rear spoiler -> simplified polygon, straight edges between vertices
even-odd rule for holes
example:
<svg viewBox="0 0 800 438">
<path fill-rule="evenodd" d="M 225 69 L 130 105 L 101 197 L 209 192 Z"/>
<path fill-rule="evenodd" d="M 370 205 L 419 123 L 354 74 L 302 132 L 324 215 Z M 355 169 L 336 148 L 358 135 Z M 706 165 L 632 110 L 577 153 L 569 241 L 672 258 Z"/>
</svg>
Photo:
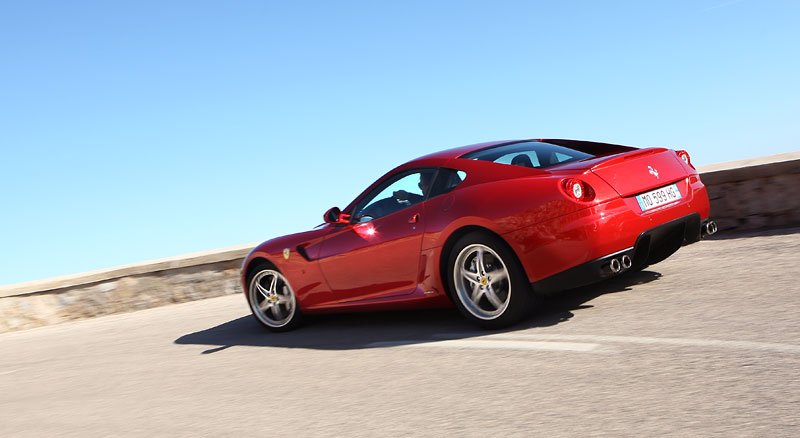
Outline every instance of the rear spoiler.
<svg viewBox="0 0 800 438">
<path fill-rule="evenodd" d="M 664 148 L 648 148 L 644 149 L 641 149 L 631 153 L 622 154 L 608 159 L 597 164 L 592 167 L 593 170 L 621 163 L 628 160 L 637 158 L 648 155 L 651 155 L 668 151 L 668 149 Z"/>
<path fill-rule="evenodd" d="M 639 148 L 615 144 L 579 140 L 557 139 L 538 139 L 538 141 L 565 147 L 583 152 L 597 156 L 607 155 L 627 152 L 636 150 Z"/>
</svg>

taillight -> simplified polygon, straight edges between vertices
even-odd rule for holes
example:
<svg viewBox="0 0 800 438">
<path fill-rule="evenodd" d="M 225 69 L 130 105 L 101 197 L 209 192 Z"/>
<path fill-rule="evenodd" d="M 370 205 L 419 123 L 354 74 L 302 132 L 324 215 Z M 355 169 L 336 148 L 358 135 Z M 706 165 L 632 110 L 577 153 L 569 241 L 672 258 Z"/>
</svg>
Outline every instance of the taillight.
<svg viewBox="0 0 800 438">
<path fill-rule="evenodd" d="M 687 151 L 682 150 L 678 150 L 679 151 L 676 151 L 677 155 L 688 165 L 693 168 L 695 167 L 692 165 L 690 156 Z"/>
<path fill-rule="evenodd" d="M 562 181 L 562 188 L 568 197 L 576 201 L 587 202 L 593 200 L 595 195 L 594 190 L 586 182 L 574 178 L 570 178 Z"/>
</svg>

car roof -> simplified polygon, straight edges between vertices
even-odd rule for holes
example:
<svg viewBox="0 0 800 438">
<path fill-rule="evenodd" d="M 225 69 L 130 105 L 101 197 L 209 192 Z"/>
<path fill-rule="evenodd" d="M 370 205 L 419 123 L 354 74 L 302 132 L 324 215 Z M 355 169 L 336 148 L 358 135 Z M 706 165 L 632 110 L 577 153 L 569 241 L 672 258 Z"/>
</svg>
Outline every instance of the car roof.
<svg viewBox="0 0 800 438">
<path fill-rule="evenodd" d="M 504 140 L 478 143 L 445 150 L 429 154 L 411 161 L 402 167 L 406 168 L 415 165 L 443 165 L 452 160 L 469 153 L 498 146 L 524 142 L 537 142 L 548 143 L 573 149 L 592 154 L 617 153 L 638 149 L 633 147 L 616 144 L 582 140 L 577 140 L 546 138 L 534 138 L 531 139 Z"/>
<path fill-rule="evenodd" d="M 412 160 L 398 166 L 389 171 L 375 181 L 353 200 L 343 211 L 347 211 L 367 193 L 376 187 L 386 179 L 400 172 L 415 168 L 430 167 L 448 167 L 452 161 L 468 153 L 492 147 L 521 142 L 532 141 L 547 141 L 539 139 L 519 139 L 517 140 L 505 140 L 485 142 L 468 145 L 444 150 L 426 155 Z"/>
<path fill-rule="evenodd" d="M 493 141 L 474 144 L 453 148 L 433 153 L 423 156 L 411 161 L 410 163 L 421 161 L 436 160 L 448 161 L 474 151 L 505 144 L 514 143 L 527 140 L 503 140 L 501 141 Z"/>
</svg>

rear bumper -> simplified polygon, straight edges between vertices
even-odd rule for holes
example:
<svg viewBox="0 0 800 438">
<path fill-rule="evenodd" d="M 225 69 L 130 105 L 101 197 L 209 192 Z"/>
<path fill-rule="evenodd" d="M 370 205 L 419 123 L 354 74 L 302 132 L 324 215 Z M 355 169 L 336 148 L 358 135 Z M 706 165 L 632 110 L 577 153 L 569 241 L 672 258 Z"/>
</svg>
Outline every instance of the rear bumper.
<svg viewBox="0 0 800 438">
<path fill-rule="evenodd" d="M 532 283 L 534 290 L 541 293 L 550 293 L 582 286 L 620 275 L 630 270 L 634 270 L 662 261 L 671 255 L 682 246 L 699 241 L 703 235 L 704 224 L 709 221 L 702 221 L 698 213 L 693 213 L 642 232 L 637 238 L 634 246 L 593 260 L 544 279 Z M 610 269 L 613 260 L 620 260 L 627 255 L 633 263 L 628 268 L 621 264 L 621 268 L 617 271 Z"/>
<path fill-rule="evenodd" d="M 633 263 L 656 263 L 666 257 L 659 257 L 660 245 L 654 244 L 653 239 L 661 241 L 671 236 L 662 236 L 662 230 L 672 230 L 671 224 L 682 224 L 684 235 L 679 239 L 666 239 L 672 241 L 678 241 L 672 252 L 686 242 L 698 241 L 703 225 L 710 215 L 710 207 L 705 186 L 699 181 L 688 180 L 679 186 L 684 197 L 681 202 L 642 213 L 634 197 L 619 198 L 503 235 L 505 239 L 514 249 L 525 269 L 530 282 L 536 284 L 555 276 L 611 255 L 639 247 L 635 254 L 628 254 L 632 257 L 637 256 Z M 647 243 L 649 253 L 644 257 L 644 247 Z M 651 241 L 648 245 L 644 236 L 650 236 Z"/>
</svg>

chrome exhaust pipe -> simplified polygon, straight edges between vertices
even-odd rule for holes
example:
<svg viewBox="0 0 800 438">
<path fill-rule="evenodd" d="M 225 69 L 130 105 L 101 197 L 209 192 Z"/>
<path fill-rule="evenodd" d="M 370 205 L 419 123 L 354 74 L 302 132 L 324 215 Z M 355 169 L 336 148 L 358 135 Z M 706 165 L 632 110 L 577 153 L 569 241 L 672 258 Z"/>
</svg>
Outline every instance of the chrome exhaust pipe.
<svg viewBox="0 0 800 438">
<path fill-rule="evenodd" d="M 627 269 L 631 268 L 632 264 L 632 259 L 627 255 L 623 255 L 621 258 L 621 262 L 622 268 Z"/>
<path fill-rule="evenodd" d="M 703 234 L 706 236 L 710 236 L 714 234 L 718 231 L 718 228 L 716 222 L 712 220 L 710 220 L 703 225 Z"/>
<path fill-rule="evenodd" d="M 610 261 L 609 267 L 612 273 L 616 273 L 615 274 L 620 272 L 622 268 L 620 261 L 615 258 Z"/>
</svg>

